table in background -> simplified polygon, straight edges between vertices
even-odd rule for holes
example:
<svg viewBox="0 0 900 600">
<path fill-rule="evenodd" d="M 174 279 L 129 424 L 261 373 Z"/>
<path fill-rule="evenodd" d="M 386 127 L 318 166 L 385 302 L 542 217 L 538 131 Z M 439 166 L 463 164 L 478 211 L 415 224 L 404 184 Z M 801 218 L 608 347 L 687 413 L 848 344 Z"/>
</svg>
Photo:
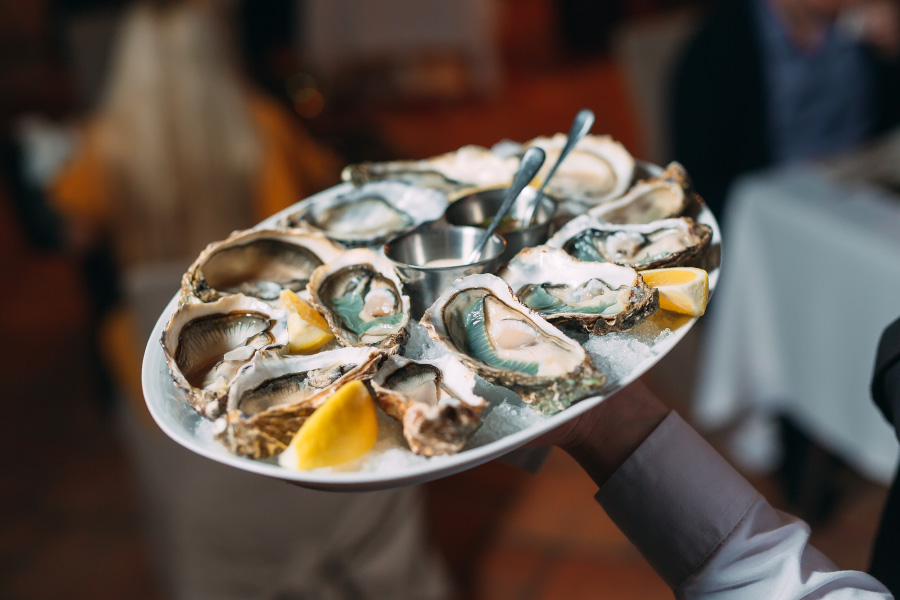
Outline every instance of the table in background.
<svg viewBox="0 0 900 600">
<path fill-rule="evenodd" d="M 742 428 L 746 435 L 735 444 L 736 460 L 750 466 L 770 467 L 772 458 L 759 451 L 770 441 L 774 415 L 790 416 L 809 436 L 862 473 L 880 482 L 890 481 L 898 460 L 898 443 L 893 431 L 870 399 L 869 384 L 880 331 L 900 314 L 900 197 L 875 189 L 832 182 L 824 169 L 801 167 L 750 176 L 737 184 L 730 195 L 726 222 L 722 277 L 711 305 L 704 356 L 694 409 L 699 427 L 712 430 L 737 421 L 764 426 Z"/>
</svg>

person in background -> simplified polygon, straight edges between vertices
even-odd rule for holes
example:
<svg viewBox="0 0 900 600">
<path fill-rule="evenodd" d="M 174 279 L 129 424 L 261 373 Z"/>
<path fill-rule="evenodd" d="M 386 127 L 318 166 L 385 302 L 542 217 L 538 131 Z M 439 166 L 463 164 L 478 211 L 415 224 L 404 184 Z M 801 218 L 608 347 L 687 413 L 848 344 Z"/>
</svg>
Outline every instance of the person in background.
<svg viewBox="0 0 900 600">
<path fill-rule="evenodd" d="M 896 436 L 900 439 L 900 317 L 883 330 L 877 353 L 871 387 L 871 393 L 874 401 L 890 424 L 894 427 Z M 900 596 L 900 535 L 900 474 L 896 474 L 888 495 L 881 522 L 875 541 L 870 572 L 888 586 L 896 596 Z"/>
<path fill-rule="evenodd" d="M 820 158 L 847 151 L 900 123 L 900 8 L 895 0 L 726 0 L 710 13 L 685 51 L 674 75 L 671 113 L 673 154 L 684 164 L 715 215 L 721 219 L 728 188 L 737 177 L 747 172 L 796 161 Z"/>
<path fill-rule="evenodd" d="M 178 288 L 181 275 L 205 245 L 249 226 L 337 180 L 339 162 L 329 151 L 319 146 L 279 104 L 250 87 L 235 70 L 208 5 L 198 2 L 139 3 L 125 16 L 103 102 L 81 127 L 80 147 L 52 185 L 51 198 L 67 223 L 69 248 L 80 252 L 108 238 L 122 273 L 124 301 L 106 318 L 100 337 L 123 399 L 117 408 L 124 442 L 132 457 L 163 584 L 172 597 L 189 599 L 268 598 L 445 598 L 448 591 L 444 572 L 424 534 L 421 497 L 416 487 L 362 494 L 333 494 L 307 490 L 223 466 L 177 446 L 154 425 L 144 404 L 140 383 L 141 356 L 155 321 Z"/>
</svg>

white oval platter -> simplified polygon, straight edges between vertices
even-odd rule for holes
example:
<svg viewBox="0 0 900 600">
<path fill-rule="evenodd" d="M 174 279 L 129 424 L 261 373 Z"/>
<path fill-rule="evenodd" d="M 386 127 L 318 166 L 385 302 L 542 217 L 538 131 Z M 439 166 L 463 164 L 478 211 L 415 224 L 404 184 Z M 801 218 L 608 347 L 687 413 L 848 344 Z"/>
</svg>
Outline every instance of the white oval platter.
<svg viewBox="0 0 900 600">
<path fill-rule="evenodd" d="M 142 381 L 145 398 L 151 414 L 161 429 L 180 445 L 212 460 L 240 469 L 318 489 L 340 491 L 365 491 L 420 483 L 457 473 L 511 453 L 560 425 L 591 409 L 644 374 L 676 346 L 695 323 L 697 319 L 686 319 L 673 331 L 651 346 L 651 353 L 632 366 L 628 372 L 609 384 L 603 395 L 587 398 L 553 416 L 525 418 L 521 429 L 499 433 L 495 439 L 478 439 L 478 431 L 464 449 L 455 455 L 427 458 L 415 456 L 399 442 L 395 444 L 390 440 L 379 441 L 373 452 L 390 453 L 390 458 L 369 460 L 359 466 L 301 471 L 282 467 L 273 459 L 262 461 L 230 455 L 212 436 L 212 423 L 200 417 L 190 406 L 175 385 L 169 373 L 160 342 L 163 329 L 178 305 L 176 294 L 159 318 L 147 344 L 143 362 Z M 716 220 L 707 208 L 703 207 L 697 220 L 713 228 L 711 251 L 715 253 L 717 265 L 721 263 L 721 234 Z M 297 208 L 293 206 L 261 222 L 258 227 L 270 226 Z M 318 196 L 344 193 L 351 188 L 350 184 L 342 184 L 321 192 Z M 710 297 L 716 286 L 720 271 L 717 266 L 709 271 Z M 513 404 L 512 408 L 520 413 L 532 412 L 530 408 Z M 391 429 L 392 425 L 386 416 L 380 422 L 382 429 Z M 492 403 L 499 387 L 481 385 L 494 390 L 488 396 Z"/>
</svg>

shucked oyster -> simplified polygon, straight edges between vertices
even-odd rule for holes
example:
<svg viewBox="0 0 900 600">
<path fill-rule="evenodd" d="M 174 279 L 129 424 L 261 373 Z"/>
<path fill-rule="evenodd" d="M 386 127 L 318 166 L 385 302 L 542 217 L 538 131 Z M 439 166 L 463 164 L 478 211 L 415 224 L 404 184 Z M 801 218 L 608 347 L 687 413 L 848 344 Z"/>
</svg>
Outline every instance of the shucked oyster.
<svg viewBox="0 0 900 600">
<path fill-rule="evenodd" d="M 511 389 L 536 409 L 545 413 L 555 413 L 577 401 L 600 391 L 607 379 L 593 367 L 589 357 L 580 344 L 569 338 L 539 315 L 517 301 L 508 285 L 496 276 L 484 274 L 471 276 L 458 280 L 438 298 L 425 313 L 421 321 L 431 337 L 445 346 L 466 365 L 491 382 Z"/>
<path fill-rule="evenodd" d="M 579 141 L 559 167 L 547 186 L 547 192 L 564 199 L 580 201 L 590 205 L 596 205 L 622 196 L 631 184 L 635 165 L 634 159 L 624 146 L 607 135 L 588 135 Z M 525 144 L 526 147 L 537 146 L 545 150 L 546 156 L 544 166 L 538 175 L 542 179 L 546 178 L 566 143 L 567 135 L 559 133 L 551 137 L 538 137 Z"/>
<path fill-rule="evenodd" d="M 449 193 L 457 193 L 468 188 L 503 186 L 509 185 L 518 167 L 518 158 L 510 156 L 505 157 L 494 153 L 486 148 L 468 145 L 451 152 L 424 160 L 362 163 L 346 167 L 342 174 L 342 178 L 357 185 L 372 181 L 389 180 L 400 180 Z"/>
<path fill-rule="evenodd" d="M 181 306 L 171 318 L 164 331 L 161 341 L 169 368 L 177 386 L 185 391 L 188 401 L 198 413 L 208 418 L 215 418 L 222 412 L 226 395 L 236 374 L 258 351 L 285 345 L 287 339 L 284 310 L 275 310 L 265 302 L 239 294 L 225 297 L 212 303 L 189 303 Z"/>
<path fill-rule="evenodd" d="M 622 198 L 591 208 L 589 215 L 606 222 L 620 224 L 640 224 L 680 216 L 684 213 L 688 206 L 691 195 L 686 191 L 689 186 L 687 173 L 679 163 L 673 161 L 659 176 L 636 183 Z"/>
<path fill-rule="evenodd" d="M 445 194 L 439 191 L 399 181 L 380 181 L 363 184 L 359 187 L 338 195 L 320 195 L 302 203 L 297 211 L 286 217 L 288 226 L 303 227 L 322 233 L 331 239 L 349 247 L 376 246 L 384 243 L 388 238 L 425 223 L 439 219 L 447 208 L 447 200 Z"/>
<path fill-rule="evenodd" d="M 579 325 L 597 334 L 609 331 L 624 331 L 643 321 L 659 309 L 658 292 L 646 285 L 640 275 L 632 268 L 609 263 L 586 262 L 575 259 L 562 250 L 544 245 L 520 251 L 499 275 L 510 285 L 518 300 L 556 325 Z"/>
<path fill-rule="evenodd" d="M 210 244 L 199 256 L 184 275 L 182 282 L 182 292 L 206 302 L 212 301 L 229 294 L 240 293 L 271 301 L 277 299 L 282 289 L 289 289 L 298 292 L 304 291 L 313 270 L 341 254 L 344 250 L 323 236 L 294 229 L 253 229 L 234 232 L 224 240 Z"/>
<path fill-rule="evenodd" d="M 353 346 L 371 345 L 390 353 L 396 352 L 407 337 L 410 306 L 408 296 L 403 294 L 403 289 L 390 261 L 368 249 L 355 249 L 346 252 L 335 260 L 315 270 L 308 285 L 310 296 L 317 308 L 325 317 L 336 336 L 344 345 Z"/>
<path fill-rule="evenodd" d="M 589 215 L 581 215 L 568 223 L 547 241 L 547 245 L 556 248 L 561 248 L 575 258 L 586 261 L 610 262 L 633 267 L 638 270 L 686 265 L 692 262 L 709 246 L 712 236 L 712 228 L 686 217 L 661 220 L 641 225 L 617 225 L 601 222 Z"/>
<path fill-rule="evenodd" d="M 338 387 L 352 380 L 364 380 L 372 376 L 383 354 L 372 348 L 341 348 L 308 356 L 265 356 L 256 358 L 242 369 L 232 383 L 227 398 L 226 414 L 217 420 L 215 437 L 233 454 L 255 458 L 267 458 L 283 451 L 302 424 Z"/>
<path fill-rule="evenodd" d="M 475 376 L 450 355 L 431 360 L 415 361 L 392 355 L 379 370 L 372 381 L 376 402 L 389 415 L 402 423 L 404 436 L 413 452 L 426 456 L 456 453 L 462 448 L 471 433 L 479 426 L 481 414 L 487 402 L 474 393 Z"/>
</svg>

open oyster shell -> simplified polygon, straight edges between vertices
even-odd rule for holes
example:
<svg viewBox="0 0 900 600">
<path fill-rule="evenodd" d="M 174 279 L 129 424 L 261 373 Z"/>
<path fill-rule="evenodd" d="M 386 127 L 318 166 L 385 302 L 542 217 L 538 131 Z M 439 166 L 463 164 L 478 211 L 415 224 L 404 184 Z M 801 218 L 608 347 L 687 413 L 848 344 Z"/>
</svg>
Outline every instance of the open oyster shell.
<svg viewBox="0 0 900 600">
<path fill-rule="evenodd" d="M 241 293 L 269 301 L 278 299 L 281 289 L 287 289 L 303 293 L 313 270 L 337 257 L 345 250 L 321 235 L 294 229 L 251 229 L 234 232 L 224 240 L 209 244 L 189 268 L 182 279 L 182 292 L 205 302 L 216 300 L 228 294 Z"/>
<path fill-rule="evenodd" d="M 311 299 L 342 344 L 349 346 L 372 346 L 391 354 L 397 352 L 408 336 L 408 325 L 410 309 L 409 297 L 404 294 L 402 285 L 389 260 L 370 250 L 361 248 L 348 251 L 333 261 L 316 269 L 313 273 L 307 288 Z"/>
<path fill-rule="evenodd" d="M 292 227 L 303 227 L 323 234 L 329 238 L 348 247 L 369 247 L 381 245 L 389 238 L 400 234 L 427 222 L 439 219 L 443 214 L 448 204 L 446 195 L 440 191 L 400 181 L 377 181 L 367 183 L 340 195 L 322 195 L 301 203 L 298 209 L 286 217 L 285 224 Z"/>
<path fill-rule="evenodd" d="M 595 205 L 617 198 L 626 192 L 632 182 L 635 165 L 634 159 L 621 143 L 617 142 L 609 135 L 588 135 L 579 141 L 559 167 L 547 186 L 548 192 L 561 198 L 583 202 L 589 205 Z M 526 143 L 525 148 L 536 146 L 542 148 L 546 154 L 546 160 L 538 175 L 541 180 L 546 179 L 567 141 L 567 134 L 558 133 L 551 137 L 538 137 Z"/>
<path fill-rule="evenodd" d="M 712 231 L 710 227 L 687 217 L 661 220 L 639 225 L 616 225 L 600 221 L 590 215 L 581 215 L 568 223 L 549 239 L 546 245 L 562 249 L 575 258 L 585 261 L 609 262 L 633 267 L 639 271 L 656 268 L 688 265 L 696 261 L 709 245 L 712 238 Z"/>
<path fill-rule="evenodd" d="M 341 348 L 307 356 L 260 356 L 244 367 L 233 381 L 227 397 L 226 414 L 216 421 L 214 437 L 233 454 L 255 458 L 268 458 L 283 451 L 304 422 L 340 386 L 352 380 L 364 380 L 372 377 L 383 354 L 374 348 Z"/>
<path fill-rule="evenodd" d="M 640 224 L 680 216 L 684 214 L 690 202 L 691 196 L 687 191 L 689 185 L 687 173 L 679 163 L 673 162 L 658 176 L 638 182 L 622 197 L 595 207 L 589 210 L 589 214 L 599 220 L 617 224 Z"/>
<path fill-rule="evenodd" d="M 389 180 L 399 180 L 453 194 L 457 194 L 464 190 L 480 187 L 497 187 L 509 185 L 518 167 L 519 159 L 512 156 L 501 156 L 484 147 L 469 145 L 452 152 L 423 160 L 415 160 L 384 162 L 369 162 L 347 166 L 342 173 L 342 178 L 357 185 L 372 181 Z"/>
<path fill-rule="evenodd" d="M 390 356 L 380 368 L 371 382 L 377 404 L 389 415 L 402 423 L 404 436 L 413 452 L 420 455 L 429 456 L 456 453 L 462 448 L 470 435 L 480 424 L 480 416 L 487 403 L 484 399 L 474 393 L 475 376 L 452 356 L 444 356 L 437 359 L 416 361 L 397 356 Z"/>
<path fill-rule="evenodd" d="M 578 261 L 561 249 L 540 246 L 520 251 L 499 274 L 510 286 L 518 300 L 556 325 L 580 326 L 599 335 L 609 331 L 625 331 L 644 320 L 659 309 L 658 292 L 648 286 L 633 268 L 610 263 Z"/>
<path fill-rule="evenodd" d="M 580 344 L 569 338 L 535 312 L 518 302 L 506 282 L 494 275 L 474 275 L 458 280 L 440 296 L 425 313 L 421 321 L 431 337 L 442 344 L 464 364 L 489 381 L 511 389 L 540 412 L 555 413 L 586 397 L 598 393 L 604 386 L 607 378 L 594 368 L 590 358 Z"/>
<path fill-rule="evenodd" d="M 255 298 L 237 294 L 209 303 L 195 302 L 184 304 L 175 312 L 164 330 L 161 341 L 168 366 L 176 386 L 183 390 L 193 408 L 203 416 L 212 419 L 218 417 L 224 408 L 226 396 L 237 373 L 258 351 L 271 350 L 287 343 L 286 312 Z"/>
</svg>

